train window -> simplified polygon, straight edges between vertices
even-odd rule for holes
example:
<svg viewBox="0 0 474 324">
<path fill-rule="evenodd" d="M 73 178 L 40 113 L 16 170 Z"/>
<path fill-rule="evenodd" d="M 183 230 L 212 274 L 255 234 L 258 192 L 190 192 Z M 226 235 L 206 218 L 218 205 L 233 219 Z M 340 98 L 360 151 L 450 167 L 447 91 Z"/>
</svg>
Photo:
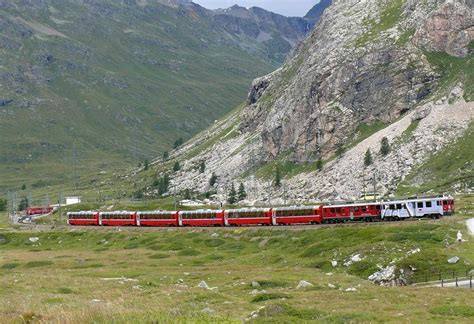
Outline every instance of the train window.
<svg viewBox="0 0 474 324">
<path fill-rule="evenodd" d="M 390 210 L 395 210 L 395 205 L 391 204 L 389 207 Z"/>
<path fill-rule="evenodd" d="M 418 202 L 417 204 L 417 208 L 423 208 L 423 202 Z"/>
<path fill-rule="evenodd" d="M 341 212 L 341 208 L 336 208 L 336 212 L 339 213 Z"/>
<path fill-rule="evenodd" d="M 364 206 L 360 208 L 363 210 L 361 211 L 366 212 L 367 211 L 367 207 L 365 206 Z"/>
<path fill-rule="evenodd" d="M 402 204 L 397 204 L 396 207 L 398 209 L 402 209 Z"/>
<path fill-rule="evenodd" d="M 441 205 L 441 202 L 439 201 L 436 202 L 438 207 L 439 206 Z"/>
<path fill-rule="evenodd" d="M 433 207 L 432 206 L 432 202 L 431 201 L 427 201 L 426 203 L 426 207 L 429 208 Z"/>
<path fill-rule="evenodd" d="M 443 201 L 443 205 L 448 205 L 448 202 L 447 201 Z"/>
<path fill-rule="evenodd" d="M 330 212 L 333 213 L 335 213 L 335 209 L 334 208 L 330 208 Z"/>
<path fill-rule="evenodd" d="M 376 205 L 375 208 L 376 210 L 380 210 L 381 208 L 381 206 L 380 205 Z"/>
</svg>

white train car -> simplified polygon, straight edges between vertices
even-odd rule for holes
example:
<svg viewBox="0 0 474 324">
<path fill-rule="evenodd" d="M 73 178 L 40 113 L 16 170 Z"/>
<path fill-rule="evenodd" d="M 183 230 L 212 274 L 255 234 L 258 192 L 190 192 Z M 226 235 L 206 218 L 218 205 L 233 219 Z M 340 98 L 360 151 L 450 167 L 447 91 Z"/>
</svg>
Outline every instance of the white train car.
<svg viewBox="0 0 474 324">
<path fill-rule="evenodd" d="M 394 220 L 410 218 L 418 218 L 425 217 L 438 218 L 444 215 L 443 202 L 447 198 L 444 196 L 439 197 L 415 198 L 401 200 L 389 201 L 384 201 L 382 205 L 381 215 L 381 219 L 390 220 Z"/>
</svg>

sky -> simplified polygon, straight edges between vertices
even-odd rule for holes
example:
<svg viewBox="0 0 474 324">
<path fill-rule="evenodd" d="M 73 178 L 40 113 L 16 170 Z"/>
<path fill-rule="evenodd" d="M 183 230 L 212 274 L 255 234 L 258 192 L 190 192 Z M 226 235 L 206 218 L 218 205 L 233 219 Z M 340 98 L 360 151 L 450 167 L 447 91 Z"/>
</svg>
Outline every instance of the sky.
<svg viewBox="0 0 474 324">
<path fill-rule="evenodd" d="M 245 7 L 250 7 L 255 6 L 263 8 L 286 16 L 297 16 L 301 17 L 305 15 L 319 0 L 193 0 L 193 2 L 197 3 L 206 8 L 211 9 L 223 8 L 227 8 L 235 4 Z"/>
</svg>

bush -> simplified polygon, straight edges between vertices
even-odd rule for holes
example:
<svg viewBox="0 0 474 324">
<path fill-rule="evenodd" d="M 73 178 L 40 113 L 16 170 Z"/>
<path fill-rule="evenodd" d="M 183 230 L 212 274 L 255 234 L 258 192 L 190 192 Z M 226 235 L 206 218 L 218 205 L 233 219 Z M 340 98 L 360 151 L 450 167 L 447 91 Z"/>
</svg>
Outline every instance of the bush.
<svg viewBox="0 0 474 324">
<path fill-rule="evenodd" d="M 252 299 L 252 302 L 260 302 L 269 300 L 282 299 L 286 299 L 290 298 L 290 296 L 286 294 L 276 293 L 266 293 L 264 294 L 260 294 L 256 296 Z"/>
</svg>

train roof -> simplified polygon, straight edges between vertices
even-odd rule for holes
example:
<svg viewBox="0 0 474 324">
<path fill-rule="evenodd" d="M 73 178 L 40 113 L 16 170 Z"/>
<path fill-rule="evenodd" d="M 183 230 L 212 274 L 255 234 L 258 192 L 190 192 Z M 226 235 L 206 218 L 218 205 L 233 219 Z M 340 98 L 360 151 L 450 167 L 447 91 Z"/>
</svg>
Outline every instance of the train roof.
<svg viewBox="0 0 474 324">
<path fill-rule="evenodd" d="M 95 214 L 99 212 L 97 211 L 75 211 L 71 212 L 68 212 L 67 215 L 73 214 L 86 215 Z"/>
<path fill-rule="evenodd" d="M 156 210 L 154 211 L 140 211 L 136 213 L 139 215 L 163 215 L 174 214 L 178 212 L 176 211 L 170 211 Z"/>
<path fill-rule="evenodd" d="M 317 205 L 312 205 L 310 206 L 296 206 L 278 207 L 272 209 L 274 210 L 279 211 L 283 211 L 300 210 L 317 209 L 321 206 Z"/>
<path fill-rule="evenodd" d="M 101 215 L 127 215 L 132 214 L 135 212 L 129 211 L 106 211 L 104 212 L 100 212 Z"/>
<path fill-rule="evenodd" d="M 200 214 L 215 213 L 219 213 L 223 212 L 223 210 L 219 210 L 203 209 L 199 209 L 201 210 L 197 210 L 181 211 L 178 213 L 183 214 Z"/>
<path fill-rule="evenodd" d="M 241 208 L 239 209 L 233 209 L 225 210 L 228 212 L 266 212 L 270 211 L 271 208 Z"/>
</svg>

